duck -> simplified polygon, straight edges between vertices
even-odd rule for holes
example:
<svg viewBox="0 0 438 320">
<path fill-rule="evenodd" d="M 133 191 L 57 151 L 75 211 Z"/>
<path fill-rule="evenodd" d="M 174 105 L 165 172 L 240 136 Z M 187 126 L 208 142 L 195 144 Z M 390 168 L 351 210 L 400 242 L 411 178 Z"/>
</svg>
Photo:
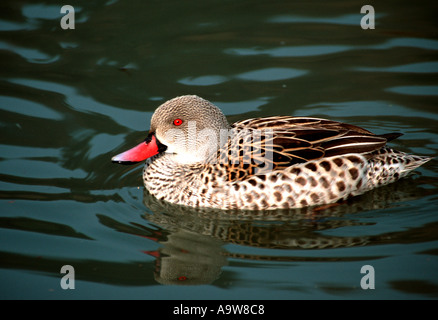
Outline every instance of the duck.
<svg viewBox="0 0 438 320">
<path fill-rule="evenodd" d="M 358 126 L 328 119 L 309 117 L 275 116 L 246 119 L 230 124 L 222 111 L 211 102 L 196 95 L 182 95 L 167 101 L 158 107 L 153 114 L 146 139 L 136 146 L 113 157 L 112 162 L 120 164 L 133 164 L 145 161 L 142 176 L 144 185 L 148 192 L 159 200 L 183 206 L 227 210 L 263 210 L 290 209 L 335 204 L 396 181 L 406 176 L 412 171 L 433 158 L 425 156 L 411 155 L 388 147 L 387 143 L 399 137 L 402 133 L 375 134 Z"/>
</svg>

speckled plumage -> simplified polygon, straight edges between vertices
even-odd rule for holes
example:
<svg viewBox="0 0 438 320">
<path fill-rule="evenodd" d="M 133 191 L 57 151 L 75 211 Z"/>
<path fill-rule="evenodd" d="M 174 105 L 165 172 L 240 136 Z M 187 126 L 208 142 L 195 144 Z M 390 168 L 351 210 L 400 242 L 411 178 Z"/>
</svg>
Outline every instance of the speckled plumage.
<svg viewBox="0 0 438 320">
<path fill-rule="evenodd" d="M 164 157 L 159 156 L 155 159 L 148 159 L 143 172 L 144 183 L 149 192 L 159 199 L 174 203 L 196 207 L 200 206 L 224 209 L 244 209 L 255 210 L 285 208 L 298 208 L 308 206 L 332 203 L 342 199 L 361 194 L 376 187 L 382 186 L 395 181 L 407 175 L 410 171 L 428 160 L 386 148 L 366 155 L 356 154 L 350 154 L 310 161 L 303 164 L 297 164 L 281 170 L 275 170 L 263 175 L 248 176 L 244 179 L 231 181 L 227 170 L 228 166 L 217 164 L 190 165 L 190 169 L 184 170 L 174 163 L 170 162 Z"/>
<path fill-rule="evenodd" d="M 431 158 L 411 155 L 391 149 L 384 145 L 401 134 L 376 135 L 366 130 L 356 126 L 326 119 L 282 116 L 244 120 L 229 126 L 219 109 L 207 101 L 196 96 L 183 96 L 171 100 L 160 106 L 158 114 L 153 115 L 150 134 L 155 134 L 159 143 L 171 148 L 146 160 L 143 175 L 144 184 L 150 193 L 159 199 L 186 206 L 231 209 L 261 210 L 283 208 L 296 208 L 331 203 L 357 195 L 372 189 L 396 181 Z M 182 118 L 184 122 L 195 121 L 199 128 L 210 128 L 218 133 L 216 141 L 204 142 L 207 147 L 221 140 L 220 149 L 203 148 L 214 151 L 192 157 L 194 151 L 164 137 L 164 132 L 172 127 L 170 120 L 176 118 Z M 219 139 L 221 129 L 229 131 L 225 141 Z M 198 139 L 196 143 L 202 147 L 202 139 Z M 182 127 L 187 136 L 189 129 Z M 161 134 L 156 134 L 161 129 Z"/>
</svg>

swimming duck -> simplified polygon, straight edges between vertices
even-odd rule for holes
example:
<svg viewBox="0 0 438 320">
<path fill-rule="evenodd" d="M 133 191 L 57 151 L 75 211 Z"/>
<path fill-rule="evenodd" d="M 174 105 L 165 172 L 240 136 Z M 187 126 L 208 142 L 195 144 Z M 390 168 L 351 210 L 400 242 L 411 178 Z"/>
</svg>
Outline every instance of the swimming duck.
<svg viewBox="0 0 438 320">
<path fill-rule="evenodd" d="M 307 117 L 276 116 L 243 120 L 230 125 L 221 110 L 210 102 L 195 95 L 185 95 L 170 100 L 158 107 L 152 116 L 150 130 L 145 140 L 135 147 L 112 158 L 113 163 L 132 164 L 146 160 L 143 172 L 143 179 L 146 189 L 158 199 L 185 206 L 223 209 L 262 210 L 284 208 L 295 208 L 334 203 L 396 181 L 431 159 L 430 157 L 411 155 L 385 147 L 387 142 L 399 137 L 400 133 L 378 135 L 357 126 L 327 119 Z"/>
</svg>

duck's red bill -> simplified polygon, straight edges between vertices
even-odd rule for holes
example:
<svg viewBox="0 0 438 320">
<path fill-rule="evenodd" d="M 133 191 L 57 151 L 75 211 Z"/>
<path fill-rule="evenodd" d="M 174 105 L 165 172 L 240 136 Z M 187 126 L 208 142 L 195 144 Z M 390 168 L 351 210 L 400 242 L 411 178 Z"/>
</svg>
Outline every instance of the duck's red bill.
<svg viewBox="0 0 438 320">
<path fill-rule="evenodd" d="M 159 149 L 154 135 L 152 135 L 150 140 L 148 139 L 135 147 L 113 157 L 111 160 L 116 163 L 123 164 L 133 164 L 138 162 L 143 161 L 159 153 Z"/>
</svg>

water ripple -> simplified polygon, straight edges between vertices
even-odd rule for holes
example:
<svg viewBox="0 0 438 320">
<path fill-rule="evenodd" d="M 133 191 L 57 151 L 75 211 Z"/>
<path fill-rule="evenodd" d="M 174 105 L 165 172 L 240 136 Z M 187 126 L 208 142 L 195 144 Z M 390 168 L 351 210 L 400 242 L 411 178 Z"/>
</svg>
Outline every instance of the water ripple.
<svg viewBox="0 0 438 320">
<path fill-rule="evenodd" d="M 22 12 L 23 16 L 29 19 L 38 19 L 57 20 L 63 16 L 60 12 L 61 5 L 52 5 L 34 4 L 29 5 L 23 5 Z M 81 11 L 81 8 L 78 6 L 74 6 L 75 12 Z"/>
<path fill-rule="evenodd" d="M 265 82 L 266 81 L 274 81 L 290 79 L 302 76 L 309 72 L 306 70 L 302 70 L 290 68 L 268 68 L 264 69 L 256 70 L 243 73 L 236 76 L 237 78 L 242 80 L 257 81 Z"/>
<path fill-rule="evenodd" d="M 416 95 L 429 96 L 438 96 L 438 86 L 398 86 L 394 87 L 388 88 L 385 90 L 387 91 L 400 94 L 418 96 Z"/>
<path fill-rule="evenodd" d="M 105 116 L 109 116 L 116 122 L 123 126 L 137 130 L 144 130 L 146 126 L 145 119 L 146 112 L 142 112 L 114 107 L 97 101 L 90 97 L 83 96 L 74 88 L 58 83 L 40 80 L 24 79 L 10 79 L 6 80 L 9 82 L 30 87 L 33 88 L 51 92 L 60 93 L 66 97 L 66 102 L 73 108 L 80 111 L 88 113 L 98 113 Z"/>
<path fill-rule="evenodd" d="M 245 56 L 262 55 L 267 55 L 273 57 L 297 57 L 316 56 L 337 53 L 354 49 L 350 46 L 340 45 L 316 45 L 314 46 L 285 46 L 272 48 L 268 49 L 257 48 L 234 48 L 226 49 L 225 53 L 233 55 Z"/>
<path fill-rule="evenodd" d="M 369 72 L 384 72 L 407 73 L 438 73 L 438 62 L 422 62 L 416 63 L 394 66 L 390 67 L 361 67 L 353 68 L 353 70 Z"/>
<path fill-rule="evenodd" d="M 6 50 L 14 53 L 19 55 L 28 61 L 28 62 L 35 63 L 49 64 L 59 60 L 60 56 L 59 55 L 51 56 L 37 49 L 21 47 L 4 41 L 0 41 L 0 50 Z"/>
<path fill-rule="evenodd" d="M 304 107 L 303 110 L 298 110 L 295 114 L 295 116 L 305 116 L 309 114 L 309 110 L 310 108 L 313 114 L 324 114 L 334 118 L 340 118 L 348 116 L 355 117 L 366 116 L 371 114 L 375 117 L 380 116 L 392 116 L 396 115 L 401 116 L 412 117 L 414 113 L 416 117 L 423 117 L 429 119 L 438 119 L 438 115 L 435 113 L 416 110 L 412 110 L 405 106 L 398 105 L 387 101 L 348 101 L 346 102 L 323 102 L 315 104 L 310 104 Z M 401 86 L 396 88 L 402 88 Z"/>
<path fill-rule="evenodd" d="M 191 77 L 183 78 L 177 82 L 185 85 L 196 86 L 208 86 L 220 84 L 227 81 L 230 78 L 224 77 L 226 76 L 214 75 L 207 75 L 203 76 L 195 77 Z"/>
<path fill-rule="evenodd" d="M 304 23 L 309 24 L 318 23 L 325 24 L 348 25 L 359 26 L 360 22 L 364 15 L 359 14 L 349 14 L 333 17 L 317 17 L 294 15 L 280 15 L 269 18 L 267 22 L 274 23 Z M 375 15 L 377 20 L 385 16 L 385 14 L 379 13 Z"/>
<path fill-rule="evenodd" d="M 16 22 L 8 21 L 0 19 L 0 31 L 19 31 L 26 30 L 28 31 L 37 29 L 38 25 L 27 23 L 29 22 L 24 23 L 20 22 Z"/>
<path fill-rule="evenodd" d="M 401 47 L 412 47 L 433 50 L 438 50 L 438 41 L 436 40 L 416 38 L 397 38 L 395 39 L 390 39 L 381 44 L 365 45 L 339 45 L 335 44 L 331 45 L 292 46 L 282 46 L 270 48 L 257 47 L 243 48 L 229 48 L 224 50 L 225 53 L 230 55 L 245 56 L 265 55 L 276 58 L 291 57 L 306 57 L 326 55 L 356 50 L 383 50 Z"/>
<path fill-rule="evenodd" d="M 0 161 L 0 173 L 20 177 L 24 176 L 28 178 L 40 178 L 49 179 L 71 177 L 81 179 L 85 178 L 88 174 L 83 170 L 78 168 L 72 170 L 64 168 L 57 164 L 52 162 L 42 161 L 38 160 L 18 159 L 8 160 Z"/>
<path fill-rule="evenodd" d="M 64 117 L 64 115 L 49 108 L 41 104 L 31 101 L 19 98 L 12 97 L 0 96 L 1 102 L 0 106 L 0 110 L 4 110 L 32 117 L 55 120 L 62 120 Z"/>
<path fill-rule="evenodd" d="M 214 102 L 225 114 L 230 115 L 239 114 L 247 112 L 255 111 L 256 110 L 260 107 L 268 103 L 271 98 L 269 97 L 260 97 L 260 98 L 253 100 L 244 101 L 236 102 L 235 101 L 231 102 L 218 102 L 214 101 Z"/>
<path fill-rule="evenodd" d="M 266 82 L 273 81 L 285 80 L 294 78 L 302 76 L 308 73 L 308 70 L 303 70 L 291 68 L 284 68 L 275 67 L 271 68 L 268 68 L 250 71 L 241 73 L 234 76 L 228 76 L 230 77 L 215 75 L 207 75 L 196 77 L 189 77 L 181 79 L 178 82 L 185 85 L 196 86 L 209 86 L 221 84 L 228 81 L 234 79 L 250 81 Z"/>
</svg>

